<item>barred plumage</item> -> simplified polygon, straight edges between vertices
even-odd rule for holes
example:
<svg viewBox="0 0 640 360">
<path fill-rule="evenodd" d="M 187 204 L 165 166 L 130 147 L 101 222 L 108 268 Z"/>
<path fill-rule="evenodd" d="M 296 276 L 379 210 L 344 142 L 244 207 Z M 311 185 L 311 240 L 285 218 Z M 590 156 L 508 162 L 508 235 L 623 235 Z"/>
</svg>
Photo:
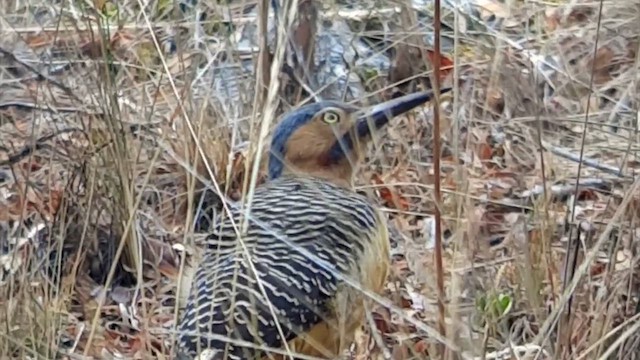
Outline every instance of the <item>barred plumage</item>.
<svg viewBox="0 0 640 360">
<path fill-rule="evenodd" d="M 272 140 L 269 159 L 269 182 L 257 188 L 253 198 L 247 231 L 238 237 L 236 230 L 241 230 L 243 210 L 233 209 L 230 216 L 209 236 L 204 255 L 194 273 L 188 270 L 184 280 L 191 288 L 180 322 L 178 352 L 194 356 L 206 349 L 214 353 L 213 359 L 255 359 L 269 355 L 281 360 L 287 349 L 294 355 L 334 358 L 340 355 L 353 340 L 357 328 L 363 325 L 367 292 L 378 293 L 382 291 L 390 267 L 388 231 L 382 215 L 366 198 L 350 190 L 354 169 L 373 130 L 383 127 L 391 118 L 426 102 L 432 97 L 432 92 L 419 92 L 378 105 L 367 111 L 334 101 L 306 105 L 286 115 L 278 125 Z"/>
<path fill-rule="evenodd" d="M 284 177 L 271 182 L 257 189 L 252 203 L 250 221 L 246 234 L 242 237 L 244 248 L 237 241 L 233 223 L 240 226 L 242 210 L 232 209 L 233 222 L 226 220 L 207 240 L 208 251 L 202 262 L 208 265 L 196 273 L 194 284 L 197 291 L 192 292 L 183 318 L 189 319 L 181 324 L 180 347 L 193 355 L 198 354 L 197 347 L 227 350 L 229 359 L 254 358 L 242 351 L 252 350 L 233 345 L 233 339 L 280 348 L 283 344 L 266 299 L 272 304 L 282 328 L 286 341 L 292 340 L 300 333 L 307 332 L 320 321 L 335 317 L 334 300 L 340 282 L 335 275 L 342 274 L 368 289 L 371 282 L 382 283 L 387 273 L 379 273 L 372 277 L 369 269 L 357 260 L 366 255 L 380 262 L 376 265 L 384 269 L 389 256 L 388 243 L 383 241 L 381 247 L 374 242 L 387 236 L 386 226 L 378 211 L 366 198 L 344 188 L 318 179 L 295 177 Z M 252 257 L 253 264 L 267 296 L 263 295 L 248 264 L 247 251 Z M 231 340 L 207 340 L 206 336 L 211 333 L 225 335 Z M 311 259 L 305 254 L 305 250 L 325 262 L 324 266 Z M 201 333 L 200 343 L 188 333 Z M 345 342 L 351 340 L 345 335 Z M 356 294 L 362 290 L 354 289 Z"/>
</svg>

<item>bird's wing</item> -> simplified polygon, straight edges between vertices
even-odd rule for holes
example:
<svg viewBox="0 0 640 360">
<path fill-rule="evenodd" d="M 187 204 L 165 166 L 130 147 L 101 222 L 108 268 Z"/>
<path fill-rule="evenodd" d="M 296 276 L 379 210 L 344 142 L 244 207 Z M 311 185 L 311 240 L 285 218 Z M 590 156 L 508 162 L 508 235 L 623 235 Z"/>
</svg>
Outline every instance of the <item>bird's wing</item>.
<svg viewBox="0 0 640 360">
<path fill-rule="evenodd" d="M 251 267 L 247 258 L 233 257 L 207 263 L 216 267 L 215 271 L 200 269 L 196 275 L 195 285 L 204 290 L 197 293 L 197 298 L 190 302 L 185 311 L 194 313 L 198 330 L 203 334 L 215 334 L 272 348 L 282 348 L 284 343 L 307 331 L 323 320 L 331 300 L 335 297 L 338 281 L 335 275 L 301 255 L 292 255 L 292 251 L 287 252 L 283 249 L 278 249 L 256 256 Z M 233 345 L 233 341 L 221 339 L 208 341 L 203 339 L 201 345 L 218 349 L 224 349 L 227 342 L 229 354 L 244 358 L 242 344 Z"/>
<path fill-rule="evenodd" d="M 304 333 L 323 320 L 330 305 L 330 301 L 335 297 L 338 281 L 334 273 L 313 262 L 296 250 L 283 247 L 261 253 L 255 248 L 253 266 L 249 266 L 249 262 L 246 257 L 232 256 L 220 257 L 204 256 L 208 267 L 199 269 L 195 279 L 195 286 L 199 288 L 196 301 L 191 301 L 185 310 L 198 323 L 182 330 L 198 330 L 201 334 L 214 334 L 270 348 L 283 348 L 284 343 L 296 338 L 297 334 Z M 251 358 L 244 351 L 255 351 L 221 338 L 208 340 L 202 335 L 201 344 L 202 348 L 227 349 L 230 358 Z M 186 346 L 195 347 L 196 343 Z"/>
<path fill-rule="evenodd" d="M 255 358 L 244 353 L 250 345 L 282 349 L 284 344 L 330 317 L 338 289 L 341 285 L 337 274 L 347 274 L 357 267 L 357 252 L 363 251 L 361 242 L 355 241 L 363 232 L 376 226 L 374 211 L 366 201 L 355 198 L 344 200 L 349 194 L 328 185 L 307 184 L 294 180 L 283 180 L 264 187 L 256 192 L 252 206 L 252 214 L 247 232 L 239 240 L 229 222 L 224 222 L 210 238 L 207 251 L 195 277 L 194 284 L 181 326 L 181 348 L 194 349 L 198 342 L 187 334 L 196 330 L 202 335 L 198 346 L 226 351 L 227 359 Z M 240 211 L 231 211 L 235 224 L 240 224 Z M 213 334 L 218 337 L 205 339 L 206 334 Z M 320 260 L 315 262 L 308 254 Z M 246 342 L 244 347 L 237 340 Z M 317 186 L 324 187 L 318 192 Z"/>
</svg>

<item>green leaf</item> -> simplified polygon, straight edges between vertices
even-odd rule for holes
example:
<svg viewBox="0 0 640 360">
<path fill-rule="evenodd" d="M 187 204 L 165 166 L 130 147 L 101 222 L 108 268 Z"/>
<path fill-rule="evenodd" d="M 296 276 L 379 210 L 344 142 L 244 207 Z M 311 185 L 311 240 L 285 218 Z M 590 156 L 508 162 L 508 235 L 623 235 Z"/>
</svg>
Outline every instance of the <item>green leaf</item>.
<svg viewBox="0 0 640 360">
<path fill-rule="evenodd" d="M 112 2 L 108 1 L 110 2 L 105 2 L 102 11 L 103 15 L 106 19 L 110 20 L 118 16 L 118 14 L 119 10 L 117 5 Z"/>
<path fill-rule="evenodd" d="M 504 294 L 500 294 L 498 297 L 497 305 L 499 306 L 499 310 L 500 316 L 503 316 L 510 312 L 511 309 L 513 304 L 512 297 L 508 295 Z"/>
</svg>

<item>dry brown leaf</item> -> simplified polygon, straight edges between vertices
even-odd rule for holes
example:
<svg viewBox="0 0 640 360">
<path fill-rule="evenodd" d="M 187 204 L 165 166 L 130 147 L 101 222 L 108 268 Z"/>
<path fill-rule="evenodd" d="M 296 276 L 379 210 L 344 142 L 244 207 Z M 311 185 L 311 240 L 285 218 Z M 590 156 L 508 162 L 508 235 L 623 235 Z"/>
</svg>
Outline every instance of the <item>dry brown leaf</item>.
<svg viewBox="0 0 640 360">
<path fill-rule="evenodd" d="M 491 146 L 489 144 L 485 143 L 481 143 L 478 147 L 477 154 L 479 159 L 484 161 L 491 160 L 493 155 L 493 150 Z"/>
<path fill-rule="evenodd" d="M 397 344 L 393 346 L 392 355 L 392 359 L 395 360 L 405 360 L 410 358 L 410 355 L 408 350 L 407 347 L 401 344 Z"/>
<path fill-rule="evenodd" d="M 441 53 L 440 56 L 440 79 L 442 83 L 449 76 L 453 74 L 454 62 L 452 58 L 445 55 Z M 433 65 L 436 53 L 435 50 L 426 49 L 427 56 Z"/>
<path fill-rule="evenodd" d="M 403 210 L 409 210 L 409 204 L 408 200 L 401 195 L 394 187 L 382 186 L 377 187 L 377 191 L 386 206 L 392 208 Z M 372 176 L 372 182 L 377 185 L 385 185 L 385 182 L 380 175 L 374 173 Z"/>
<path fill-rule="evenodd" d="M 427 341 L 423 339 L 419 340 L 414 344 L 414 350 L 419 353 L 423 353 L 427 352 L 429 347 Z"/>
<path fill-rule="evenodd" d="M 593 14 L 593 8 L 585 5 L 574 5 L 570 9 L 566 7 L 552 8 L 548 8 L 545 12 L 545 23 L 548 32 L 552 32 L 561 27 L 565 28 L 575 26 L 588 21 Z"/>
<path fill-rule="evenodd" d="M 613 77 L 611 73 L 613 62 L 615 55 L 612 49 L 607 46 L 602 46 L 596 52 L 595 57 L 590 54 L 584 58 L 582 69 L 587 74 L 593 73 L 593 79 L 594 83 L 599 85 L 610 81 Z"/>
<path fill-rule="evenodd" d="M 504 97 L 502 91 L 494 88 L 487 91 L 487 104 L 490 110 L 496 114 L 500 114 L 503 112 L 505 105 Z"/>
<path fill-rule="evenodd" d="M 391 315 L 387 309 L 380 309 L 372 314 L 373 319 L 377 330 L 382 334 L 388 334 L 398 330 L 392 323 L 391 320 Z"/>
<path fill-rule="evenodd" d="M 571 26 L 586 22 L 590 19 L 594 12 L 594 8 L 590 6 L 586 5 L 573 5 L 566 15 L 566 25 Z"/>
</svg>

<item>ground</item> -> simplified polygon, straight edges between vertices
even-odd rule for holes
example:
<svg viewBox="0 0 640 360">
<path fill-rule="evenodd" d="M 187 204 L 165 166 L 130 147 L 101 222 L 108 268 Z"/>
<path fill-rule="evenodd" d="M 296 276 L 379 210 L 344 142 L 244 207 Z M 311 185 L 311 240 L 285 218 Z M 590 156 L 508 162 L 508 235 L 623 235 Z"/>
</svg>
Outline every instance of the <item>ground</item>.
<svg viewBox="0 0 640 360">
<path fill-rule="evenodd" d="M 228 201 L 241 201 L 244 187 L 258 186 L 264 179 L 264 140 L 282 112 L 307 100 L 311 88 L 321 97 L 370 103 L 419 87 L 430 87 L 434 54 L 432 1 L 323 2 L 317 8 L 304 1 L 295 9 L 304 16 L 290 27 L 294 45 L 284 46 L 270 16 L 266 33 L 258 29 L 264 12 L 257 2 L 94 1 L 72 2 L 4 1 L 0 25 L 0 306 L 0 358 L 139 359 L 168 358 L 176 315 L 176 295 L 184 262 L 192 263 L 205 232 L 220 215 L 221 192 Z M 395 121 L 377 137 L 357 177 L 357 187 L 386 211 L 392 231 L 394 267 L 383 306 L 378 303 L 349 355 L 354 358 L 440 358 L 437 272 L 443 273 L 448 356 L 484 358 L 640 359 L 638 280 L 638 184 L 636 180 L 640 78 L 640 4 L 629 0 L 554 2 L 475 0 L 453 9 L 449 1 L 442 4 L 442 86 L 456 86 L 440 99 L 440 154 L 434 151 L 433 106 L 429 105 Z M 441 268 L 435 262 L 435 206 L 433 161 L 439 157 L 443 239 Z M 314 60 L 307 81 L 300 60 L 291 54 Z M 252 171 L 258 171 L 255 184 L 250 183 Z"/>
</svg>

